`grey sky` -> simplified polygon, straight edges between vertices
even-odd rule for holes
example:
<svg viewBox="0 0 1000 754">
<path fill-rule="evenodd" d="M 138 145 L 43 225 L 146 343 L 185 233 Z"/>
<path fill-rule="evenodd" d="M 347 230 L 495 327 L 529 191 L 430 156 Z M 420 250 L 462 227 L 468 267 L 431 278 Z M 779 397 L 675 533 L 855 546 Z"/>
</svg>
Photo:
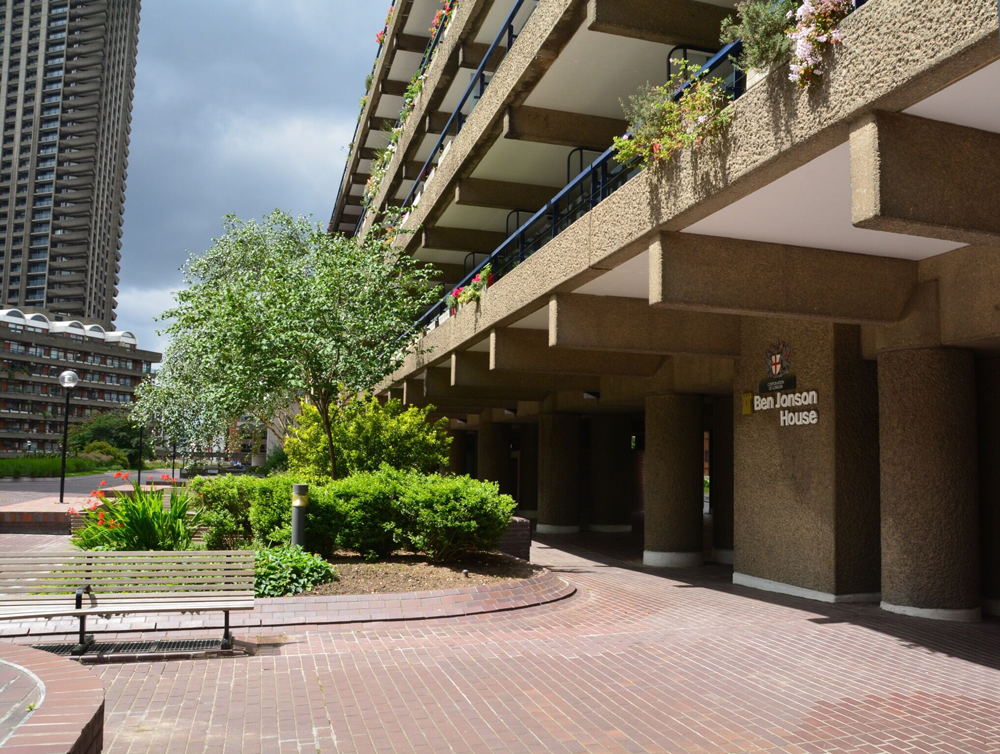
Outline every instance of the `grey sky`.
<svg viewBox="0 0 1000 754">
<path fill-rule="evenodd" d="M 276 208 L 328 221 L 357 116 L 358 102 L 377 50 L 375 34 L 383 26 L 389 0 L 143 0 L 130 150 L 117 328 L 136 331 L 142 348 L 162 347 L 153 318 L 171 303 L 169 292 L 180 286 L 179 268 L 190 251 L 203 251 L 219 233 L 222 216 L 231 212 L 243 217 L 260 216 Z"/>
</svg>

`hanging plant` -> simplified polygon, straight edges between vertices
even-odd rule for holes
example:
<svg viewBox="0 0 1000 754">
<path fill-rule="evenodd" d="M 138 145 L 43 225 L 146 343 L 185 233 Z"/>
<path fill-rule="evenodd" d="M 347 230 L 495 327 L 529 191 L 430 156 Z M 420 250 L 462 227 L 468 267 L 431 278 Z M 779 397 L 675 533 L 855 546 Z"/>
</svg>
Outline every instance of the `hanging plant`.
<svg viewBox="0 0 1000 754">
<path fill-rule="evenodd" d="M 483 292 L 492 285 L 494 281 L 491 264 L 487 263 L 479 271 L 468 285 L 457 287 L 445 298 L 446 305 L 453 314 L 459 306 L 480 301 Z"/>
<path fill-rule="evenodd" d="M 789 79 L 803 88 L 814 82 L 817 77 L 822 75 L 821 63 L 823 53 L 830 47 L 842 41 L 842 35 L 837 27 L 841 21 L 849 15 L 855 6 L 855 0 L 804 0 L 797 10 L 788 13 L 789 20 L 794 19 L 794 26 L 788 32 L 788 36 L 793 46 Z"/>
<path fill-rule="evenodd" d="M 453 13 L 458 4 L 457 0 L 454 3 L 449 0 L 445 0 L 444 7 L 436 12 L 429 29 L 431 38 L 434 38 L 440 28 L 447 26 Z"/>
<path fill-rule="evenodd" d="M 661 161 L 667 161 L 677 152 L 686 147 L 698 148 L 721 133 L 732 115 L 728 107 L 731 98 L 722 79 L 696 75 L 700 67 L 683 59 L 678 70 L 664 85 L 655 87 L 644 86 L 623 105 L 629 125 L 629 133 L 614 140 L 617 161 L 625 164 L 639 159 L 644 166 Z"/>
<path fill-rule="evenodd" d="M 376 40 L 380 47 L 384 43 L 387 32 L 392 20 L 395 8 L 394 3 L 389 9 L 383 29 L 376 34 Z"/>
<path fill-rule="evenodd" d="M 741 0 L 736 7 L 736 17 L 731 16 L 723 21 L 720 40 L 724 45 L 740 40 L 742 44 L 742 53 L 733 59 L 733 64 L 742 71 L 767 69 L 785 60 L 792 50 L 792 43 L 788 33 L 790 26 L 789 19 L 799 5 L 799 0 Z"/>
</svg>

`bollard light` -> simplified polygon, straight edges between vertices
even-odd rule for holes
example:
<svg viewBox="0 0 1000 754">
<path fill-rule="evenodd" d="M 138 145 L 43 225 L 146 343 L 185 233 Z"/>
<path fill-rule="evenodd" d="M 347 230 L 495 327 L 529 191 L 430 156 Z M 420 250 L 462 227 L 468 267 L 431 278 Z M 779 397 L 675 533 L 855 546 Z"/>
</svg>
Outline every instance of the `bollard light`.
<svg viewBox="0 0 1000 754">
<path fill-rule="evenodd" d="M 305 548 L 305 536 L 306 514 L 309 502 L 308 484 L 294 484 L 292 487 L 292 529 L 291 542 L 293 546 L 297 545 Z"/>
</svg>

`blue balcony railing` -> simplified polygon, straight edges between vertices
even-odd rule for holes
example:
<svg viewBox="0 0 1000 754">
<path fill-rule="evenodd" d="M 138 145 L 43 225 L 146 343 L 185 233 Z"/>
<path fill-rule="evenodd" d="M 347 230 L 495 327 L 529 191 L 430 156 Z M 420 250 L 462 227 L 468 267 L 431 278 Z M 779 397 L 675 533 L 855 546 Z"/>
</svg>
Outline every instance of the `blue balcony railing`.
<svg viewBox="0 0 1000 754">
<path fill-rule="evenodd" d="M 643 169 L 640 162 L 621 164 L 615 158 L 615 148 L 610 148 L 577 174 L 572 180 L 541 209 L 519 227 L 493 252 L 472 270 L 457 287 L 467 286 L 488 263 L 491 267 L 494 283 L 560 234 Z M 738 40 L 728 44 L 714 54 L 708 51 L 693 51 L 711 56 L 692 78 L 711 75 L 723 79 L 729 94 L 734 101 L 746 92 L 746 74 L 731 63 L 742 53 L 743 43 Z M 425 312 L 406 335 L 410 336 L 425 329 L 447 309 L 445 296 Z M 680 50 L 686 57 L 689 51 L 676 47 L 668 56 L 668 78 L 678 58 L 673 54 Z M 576 155 L 582 162 L 582 151 L 578 149 L 570 153 L 568 160 L 568 172 L 572 172 L 572 163 Z M 689 85 L 685 84 L 673 95 L 675 99 L 681 98 Z M 855 9 L 864 4 L 867 0 L 855 0 Z"/>
</svg>

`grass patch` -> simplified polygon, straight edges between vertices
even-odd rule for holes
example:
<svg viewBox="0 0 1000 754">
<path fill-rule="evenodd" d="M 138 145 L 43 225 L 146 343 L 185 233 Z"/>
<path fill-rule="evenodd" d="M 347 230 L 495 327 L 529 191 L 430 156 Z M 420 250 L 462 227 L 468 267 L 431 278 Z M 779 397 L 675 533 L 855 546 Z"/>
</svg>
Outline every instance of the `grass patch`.
<svg viewBox="0 0 1000 754">
<path fill-rule="evenodd" d="M 61 456 L 33 456 L 29 457 L 0 458 L 0 477 L 29 478 L 46 478 L 59 477 L 61 473 Z M 115 470 L 121 467 L 114 465 L 103 465 L 91 460 L 71 457 L 66 459 L 66 475 L 89 474 Z"/>
</svg>

